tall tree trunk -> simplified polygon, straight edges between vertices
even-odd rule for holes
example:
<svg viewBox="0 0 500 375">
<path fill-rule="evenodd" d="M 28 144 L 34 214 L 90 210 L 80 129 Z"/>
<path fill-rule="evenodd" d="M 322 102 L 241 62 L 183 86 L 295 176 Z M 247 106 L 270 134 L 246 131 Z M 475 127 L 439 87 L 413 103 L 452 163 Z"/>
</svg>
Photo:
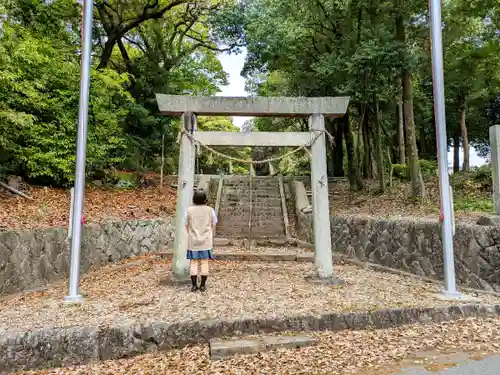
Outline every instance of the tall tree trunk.
<svg viewBox="0 0 500 375">
<path fill-rule="evenodd" d="M 411 188 L 413 197 L 419 197 L 423 198 L 425 195 L 425 188 L 419 163 L 418 151 L 417 146 L 413 113 L 412 90 L 411 74 L 409 71 L 405 70 L 403 74 L 403 90 L 404 110 L 406 133 L 406 142 L 409 147 L 408 162 L 411 180 Z"/>
<path fill-rule="evenodd" d="M 335 166 L 336 160 L 335 159 L 336 152 L 334 144 L 331 143 L 329 137 L 326 137 L 327 147 L 327 170 L 328 176 L 334 176 Z M 325 127 L 328 132 L 333 135 L 335 134 L 334 131 L 335 127 L 334 126 L 334 120 L 330 118 L 329 118 L 325 120 Z"/>
<path fill-rule="evenodd" d="M 465 171 L 469 170 L 469 154 L 470 156 L 469 144 L 468 133 L 466 123 L 466 111 L 467 107 L 465 102 L 460 108 L 460 130 L 462 139 L 463 157 L 462 170 Z"/>
<path fill-rule="evenodd" d="M 416 198 L 425 196 L 425 187 L 424 185 L 419 162 L 413 111 L 412 84 L 411 73 L 406 66 L 402 71 L 403 99 L 403 105 L 406 141 L 408 152 L 407 156 L 411 180 L 411 188 L 412 196 Z M 396 38 L 406 49 L 406 38 L 404 24 L 402 16 L 399 12 L 396 16 Z M 396 10 L 401 9 L 401 0 L 395 0 Z"/>
<path fill-rule="evenodd" d="M 379 104 L 378 99 L 375 99 L 375 130 L 376 152 L 376 159 L 379 184 L 380 191 L 382 194 L 385 190 L 384 162 L 382 146 L 382 141 L 381 126 L 379 116 Z"/>
<path fill-rule="evenodd" d="M 426 138 L 425 130 L 423 126 L 420 128 L 419 137 L 419 149 L 420 157 L 421 157 L 425 159 L 425 155 L 427 155 L 427 151 Z"/>
<path fill-rule="evenodd" d="M 347 173 L 351 190 L 356 191 L 362 190 L 363 186 L 359 165 L 359 158 L 356 154 L 354 148 L 353 134 L 350 129 L 349 111 L 342 117 L 341 123 L 344 135 L 345 142 L 346 142 L 348 169 Z"/>
<path fill-rule="evenodd" d="M 333 175 L 335 177 L 345 177 L 344 168 L 344 163 L 343 140 L 343 125 L 341 121 L 338 120 L 334 122 L 335 126 L 335 145 L 333 145 L 334 151 L 332 155 L 335 160 L 333 166 L 334 166 Z"/>
<path fill-rule="evenodd" d="M 398 156 L 398 164 L 405 164 L 406 162 L 405 141 L 404 126 L 403 105 L 402 100 L 398 100 L 397 107 L 397 133 L 396 131 L 397 137 L 397 142 L 399 155 Z"/>
<path fill-rule="evenodd" d="M 165 132 L 162 133 L 161 153 L 161 164 L 160 183 L 160 189 L 163 189 L 164 172 L 165 156 L 164 158 L 165 140 Z"/>
<path fill-rule="evenodd" d="M 457 129 L 454 134 L 453 140 L 454 144 L 453 151 L 453 172 L 457 174 L 460 170 L 460 135 L 458 129 Z"/>
<path fill-rule="evenodd" d="M 372 159 L 370 143 L 370 137 L 369 114 L 369 110 L 365 110 L 364 120 L 362 124 L 363 147 L 364 155 L 364 164 L 363 169 L 365 178 L 369 179 L 373 178 Z"/>
<path fill-rule="evenodd" d="M 117 42 L 118 38 L 114 35 L 110 35 L 106 41 L 103 48 L 100 58 L 98 69 L 105 69 L 107 66 L 112 55 L 113 50 Z"/>
<path fill-rule="evenodd" d="M 362 145 L 363 143 L 361 125 L 356 134 L 357 143 L 356 144 L 356 155 L 358 163 L 358 167 L 360 171 L 362 178 L 365 174 L 364 169 L 361 161 L 362 159 L 363 152 L 362 151 Z"/>
</svg>

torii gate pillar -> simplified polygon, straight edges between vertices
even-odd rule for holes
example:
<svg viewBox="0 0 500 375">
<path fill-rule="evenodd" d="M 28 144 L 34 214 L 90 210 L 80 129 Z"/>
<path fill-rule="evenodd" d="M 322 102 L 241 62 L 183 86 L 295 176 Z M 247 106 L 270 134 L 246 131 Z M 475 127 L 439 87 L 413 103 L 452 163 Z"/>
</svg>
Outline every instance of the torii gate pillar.
<svg viewBox="0 0 500 375">
<path fill-rule="evenodd" d="M 317 131 L 322 132 L 311 147 L 311 178 L 312 198 L 314 225 L 313 225 L 315 245 L 315 265 L 317 276 L 313 279 L 335 281 L 331 279 L 334 276 L 333 269 L 330 221 L 329 207 L 328 182 L 326 155 L 325 123 L 323 115 L 319 114 L 314 114 L 309 117 L 309 127 L 312 133 Z"/>
<path fill-rule="evenodd" d="M 178 182 L 175 227 L 175 248 L 172 261 L 172 269 L 174 278 L 178 281 L 189 280 L 189 261 L 186 257 L 187 243 L 187 235 L 184 220 L 184 215 L 192 202 L 194 186 L 195 162 L 195 146 L 186 134 L 181 133 L 179 156 Z M 186 132 L 193 133 L 196 127 L 196 118 L 191 112 L 187 112 L 182 115 L 181 125 Z"/>
</svg>

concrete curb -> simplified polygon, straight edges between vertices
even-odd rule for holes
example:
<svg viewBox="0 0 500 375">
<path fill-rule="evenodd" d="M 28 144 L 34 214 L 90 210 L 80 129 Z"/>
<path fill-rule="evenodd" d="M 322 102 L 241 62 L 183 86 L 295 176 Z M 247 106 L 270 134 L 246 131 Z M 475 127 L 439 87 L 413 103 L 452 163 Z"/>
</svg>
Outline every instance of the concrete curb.
<svg viewBox="0 0 500 375">
<path fill-rule="evenodd" d="M 372 311 L 328 313 L 321 315 L 286 316 L 279 318 L 253 318 L 234 320 L 208 320 L 173 324 L 163 321 L 116 327 L 82 327 L 35 329 L 28 332 L 8 331 L 0 336 L 0 372 L 4 374 L 15 370 L 77 365 L 94 361 L 115 359 L 137 355 L 158 350 L 167 350 L 193 344 L 207 343 L 212 339 L 264 333 L 292 331 L 298 332 L 307 331 L 381 329 L 417 323 L 435 323 L 469 317 L 500 316 L 500 305 L 466 304 L 435 308 L 395 308 Z"/>
<path fill-rule="evenodd" d="M 271 336 L 256 338 L 258 339 L 242 340 L 238 339 L 234 340 L 229 340 L 211 339 L 209 345 L 209 353 L 211 360 L 219 360 L 239 354 L 247 354 L 263 352 L 284 348 L 298 348 L 317 345 L 318 341 L 317 338 L 307 335 L 295 335 L 291 336 Z"/>
</svg>

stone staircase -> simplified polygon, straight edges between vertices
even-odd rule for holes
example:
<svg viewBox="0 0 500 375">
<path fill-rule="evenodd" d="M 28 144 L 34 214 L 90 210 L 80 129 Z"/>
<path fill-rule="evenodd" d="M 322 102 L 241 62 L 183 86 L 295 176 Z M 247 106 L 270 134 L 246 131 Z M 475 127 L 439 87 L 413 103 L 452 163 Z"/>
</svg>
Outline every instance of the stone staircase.
<svg viewBox="0 0 500 375">
<path fill-rule="evenodd" d="M 261 240 L 266 239 L 285 240 L 285 227 L 281 203 L 281 198 L 279 186 L 279 181 L 277 177 L 254 177 L 252 181 L 252 211 L 250 207 L 250 182 L 248 176 L 231 176 L 224 179 L 218 215 L 219 221 L 216 231 L 216 237 L 220 238 Z M 249 224 L 251 219 L 251 229 Z"/>
</svg>

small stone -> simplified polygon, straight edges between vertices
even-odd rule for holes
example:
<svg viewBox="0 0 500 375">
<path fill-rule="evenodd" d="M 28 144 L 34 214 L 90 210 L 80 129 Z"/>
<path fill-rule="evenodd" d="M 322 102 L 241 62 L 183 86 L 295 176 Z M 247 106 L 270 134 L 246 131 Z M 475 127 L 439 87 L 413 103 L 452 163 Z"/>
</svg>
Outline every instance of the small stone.
<svg viewBox="0 0 500 375">
<path fill-rule="evenodd" d="M 334 276 L 331 277 L 321 278 L 316 275 L 312 275 L 310 276 L 306 276 L 305 279 L 309 282 L 313 284 L 323 285 L 334 286 L 340 286 L 344 285 L 344 281 L 341 279 Z"/>
<path fill-rule="evenodd" d="M 476 224 L 486 226 L 500 226 L 500 217 L 498 216 L 480 216 L 476 222 Z"/>
</svg>

